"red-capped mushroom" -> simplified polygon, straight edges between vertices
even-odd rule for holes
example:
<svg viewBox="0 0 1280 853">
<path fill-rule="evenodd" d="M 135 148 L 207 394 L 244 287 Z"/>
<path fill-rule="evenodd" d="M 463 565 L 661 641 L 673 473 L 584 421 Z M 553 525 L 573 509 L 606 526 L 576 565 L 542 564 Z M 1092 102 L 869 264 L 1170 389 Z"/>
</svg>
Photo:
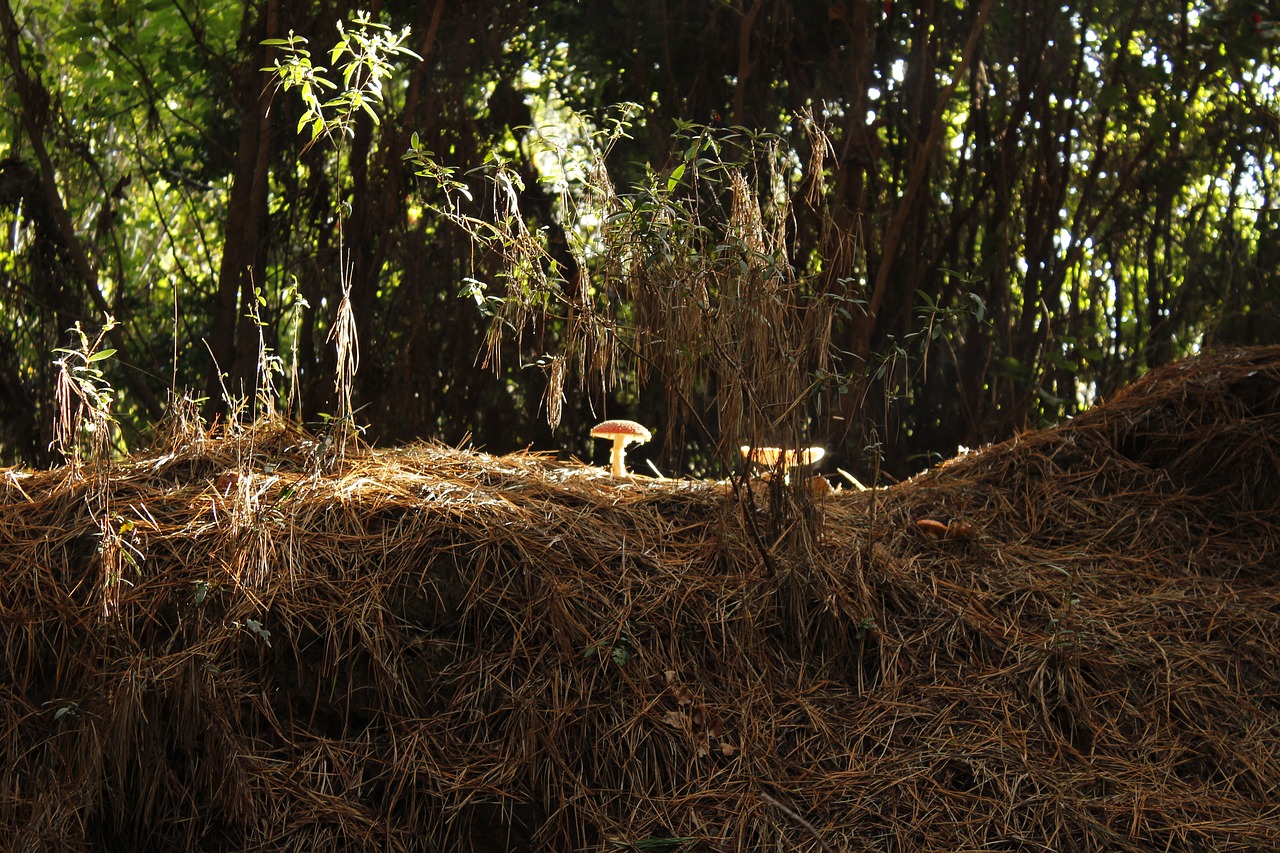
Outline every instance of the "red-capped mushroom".
<svg viewBox="0 0 1280 853">
<path fill-rule="evenodd" d="M 630 443 L 644 443 L 651 439 L 651 432 L 639 423 L 628 420 L 609 420 L 599 424 L 592 429 L 590 435 L 594 438 L 612 439 L 611 458 L 611 475 L 616 478 L 623 478 L 628 476 L 625 466 L 625 448 Z"/>
</svg>

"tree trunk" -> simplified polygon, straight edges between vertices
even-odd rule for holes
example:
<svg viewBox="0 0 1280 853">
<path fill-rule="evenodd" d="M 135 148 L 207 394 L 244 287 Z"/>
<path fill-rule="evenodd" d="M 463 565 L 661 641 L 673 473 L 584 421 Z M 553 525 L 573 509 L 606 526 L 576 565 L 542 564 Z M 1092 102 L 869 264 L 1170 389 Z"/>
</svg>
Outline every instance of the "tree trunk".
<svg viewBox="0 0 1280 853">
<path fill-rule="evenodd" d="M 263 239 L 267 204 L 271 122 L 270 105 L 273 89 L 261 69 L 270 65 L 275 49 L 261 44 L 263 39 L 275 37 L 279 31 L 279 0 L 266 0 L 261 10 L 246 2 L 244 31 L 253 33 L 255 45 L 249 62 L 240 64 L 234 76 L 234 96 L 241 109 L 242 120 L 232 187 L 227 209 L 224 246 L 212 316 L 209 346 L 213 359 L 206 385 L 205 416 L 210 418 L 227 410 L 224 389 L 232 395 L 252 394 L 257 349 L 252 346 L 251 326 L 243 317 L 252 305 L 254 282 L 261 281 L 263 264 L 260 244 Z"/>
</svg>

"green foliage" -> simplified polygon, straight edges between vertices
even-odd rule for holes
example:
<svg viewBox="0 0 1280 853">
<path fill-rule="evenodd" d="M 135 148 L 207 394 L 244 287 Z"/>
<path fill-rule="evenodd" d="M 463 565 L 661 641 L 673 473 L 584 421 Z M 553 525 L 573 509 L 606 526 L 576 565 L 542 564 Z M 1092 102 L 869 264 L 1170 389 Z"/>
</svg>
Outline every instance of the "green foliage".
<svg viewBox="0 0 1280 853">
<path fill-rule="evenodd" d="M 361 111 L 376 124 L 380 122 L 379 110 L 385 106 L 385 87 L 394 73 L 393 58 L 405 56 L 421 61 L 421 57 L 404 45 L 410 34 L 408 26 L 394 34 L 389 26 L 372 20 L 367 12 L 358 11 L 349 25 L 337 22 L 338 38 L 329 54 L 330 64 L 341 67 L 341 83 L 328 78 L 328 67 L 313 65 L 307 39 L 291 31 L 287 37 L 262 39 L 262 45 L 281 47 L 284 58 L 261 70 L 275 74 L 285 92 L 296 88 L 305 107 L 296 124 L 299 133 L 309 128 L 312 139 L 354 136 L 354 119 Z M 325 99 L 325 93 L 332 93 L 332 97 Z"/>
<path fill-rule="evenodd" d="M 392 60 L 399 55 L 422 59 L 404 44 L 411 34 L 407 26 L 395 35 L 388 26 L 372 20 L 367 13 L 357 11 L 349 27 L 337 21 L 338 39 L 329 54 L 329 63 L 342 66 L 341 84 L 327 78 L 327 67 L 312 65 L 306 39 L 291 32 L 286 39 L 262 39 L 263 46 L 283 48 L 284 60 L 277 59 L 272 66 L 260 70 L 275 74 L 283 90 L 298 89 L 304 108 L 296 126 L 298 134 L 309 127 L 312 142 L 322 137 L 330 138 L 342 154 L 345 142 L 355 135 L 356 116 L 365 115 L 376 125 L 380 122 L 379 110 L 385 106 L 385 88 L 395 72 Z M 343 220 L 351 210 L 341 199 L 341 179 L 337 188 L 338 229 L 342 295 L 329 336 L 336 348 L 335 392 L 337 396 L 336 422 L 339 426 L 338 459 L 357 429 L 351 390 L 359 363 L 358 330 L 353 314 L 347 257 L 343 252 Z M 275 364 L 269 360 L 269 350 L 260 338 L 259 370 L 270 395 L 270 376 Z M 333 97 L 323 100 L 322 91 L 333 92 Z M 255 310 L 253 320 L 262 327 Z M 259 294 L 259 304 L 266 304 Z"/>
<path fill-rule="evenodd" d="M 238 629 L 242 629 L 254 636 L 259 641 L 260 641 L 267 647 L 271 647 L 271 632 L 265 628 L 260 620 L 251 618 L 240 621 L 233 620 L 232 625 Z"/>
<path fill-rule="evenodd" d="M 54 363 L 58 370 L 57 392 L 58 416 L 55 424 L 54 444 L 68 462 L 76 467 L 81 460 L 83 451 L 87 446 L 91 459 L 106 460 L 113 444 L 111 430 L 115 423 L 112 413 L 116 393 L 108 381 L 102 368 L 104 363 L 117 354 L 115 349 L 101 347 L 105 337 L 116 325 L 115 319 L 107 316 L 103 327 L 92 341 L 78 321 L 70 332 L 76 336 L 76 347 L 55 349 L 58 356 Z"/>
<path fill-rule="evenodd" d="M 583 653 L 583 657 L 588 659 L 597 658 L 606 659 L 619 667 L 623 667 L 630 659 L 636 646 L 636 641 L 633 635 L 634 627 L 629 622 L 618 636 L 591 644 Z"/>
<path fill-rule="evenodd" d="M 261 4 L 147 0 L 70 4 L 12 0 L 1 8 L 6 79 L 0 105 L 0 453 L 10 461 L 49 462 L 59 369 L 48 358 L 68 328 L 108 313 L 121 321 L 104 345 L 118 352 L 95 367 L 118 393 L 109 412 L 130 442 L 161 415 L 160 399 L 187 388 L 208 399 L 205 416 L 227 416 L 219 382 L 237 399 L 274 400 L 289 373 L 289 411 L 308 422 L 361 409 L 373 441 L 471 436 L 493 451 L 533 445 L 585 455 L 585 428 L 602 410 L 666 425 L 665 470 L 710 472 L 750 436 L 826 444 L 835 463 L 865 476 L 878 446 L 887 472 L 906 476 L 924 459 L 1067 416 L 1151 366 L 1206 345 L 1280 340 L 1275 164 L 1276 24 L 1267 9 L 1248 1 L 1166 7 L 1072 2 L 1029 14 L 1008 4 L 869 5 L 684 3 L 675 20 L 667 4 L 642 0 L 605 15 L 574 2 L 443 4 L 437 18 L 391 4 L 374 17 L 311 4 Z M 347 339 L 344 359 L 327 342 Z M 291 96 L 272 91 L 259 68 Z"/>
</svg>

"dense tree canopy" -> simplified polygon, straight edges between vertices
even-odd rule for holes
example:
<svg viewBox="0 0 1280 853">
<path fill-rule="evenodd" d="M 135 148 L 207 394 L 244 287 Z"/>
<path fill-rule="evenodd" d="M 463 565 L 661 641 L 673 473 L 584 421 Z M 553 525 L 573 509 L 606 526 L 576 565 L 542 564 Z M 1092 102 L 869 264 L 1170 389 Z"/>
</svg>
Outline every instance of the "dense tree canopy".
<svg viewBox="0 0 1280 853">
<path fill-rule="evenodd" d="M 1205 345 L 1280 340 L 1276 201 L 1277 75 L 1271 63 L 1280 14 L 1256 2 L 1066 2 L 646 0 L 315 3 L 274 0 L 109 0 L 79 3 L 0 0 L 0 226 L 0 457 L 29 464 L 52 462 L 59 374 L 69 371 L 111 399 L 122 442 L 138 442 L 176 398 L 200 397 L 206 417 L 244 418 L 274 407 L 312 424 L 342 412 L 334 378 L 343 375 L 332 333 L 353 318 L 353 418 L 378 443 L 433 437 L 502 451 L 530 445 L 586 454 L 588 424 L 608 414 L 660 425 L 654 459 L 668 471 L 721 472 L 739 442 L 824 443 L 842 468 L 904 476 L 938 455 L 1067 416 L 1150 367 Z M 282 86 L 281 68 L 334 81 L 338 89 L 307 88 Z M 113 316 L 94 359 L 71 331 L 79 322 L 89 343 Z M 354 54 L 331 54 L 334 44 L 372 52 L 343 80 Z M 375 61 L 392 74 L 378 86 L 367 76 Z"/>
</svg>

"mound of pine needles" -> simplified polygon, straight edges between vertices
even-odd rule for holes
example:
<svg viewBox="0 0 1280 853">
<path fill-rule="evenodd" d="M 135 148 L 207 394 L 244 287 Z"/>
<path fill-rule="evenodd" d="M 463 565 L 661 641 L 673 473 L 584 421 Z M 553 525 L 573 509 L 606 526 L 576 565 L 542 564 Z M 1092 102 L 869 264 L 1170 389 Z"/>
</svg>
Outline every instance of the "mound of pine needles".
<svg viewBox="0 0 1280 853">
<path fill-rule="evenodd" d="M 189 423 L 173 425 L 154 449 L 119 462 L 40 472 L 0 471 L 0 763 L 0 824 L 8 849 L 23 851 L 676 850 L 1262 850 L 1280 843 L 1280 347 L 1225 352 L 1164 367 L 1071 422 L 964 455 L 897 487 L 816 495 L 736 478 L 726 483 L 609 478 L 606 471 L 530 453 L 499 457 L 430 444 L 344 451 L 278 422 L 210 435 Z"/>
</svg>

